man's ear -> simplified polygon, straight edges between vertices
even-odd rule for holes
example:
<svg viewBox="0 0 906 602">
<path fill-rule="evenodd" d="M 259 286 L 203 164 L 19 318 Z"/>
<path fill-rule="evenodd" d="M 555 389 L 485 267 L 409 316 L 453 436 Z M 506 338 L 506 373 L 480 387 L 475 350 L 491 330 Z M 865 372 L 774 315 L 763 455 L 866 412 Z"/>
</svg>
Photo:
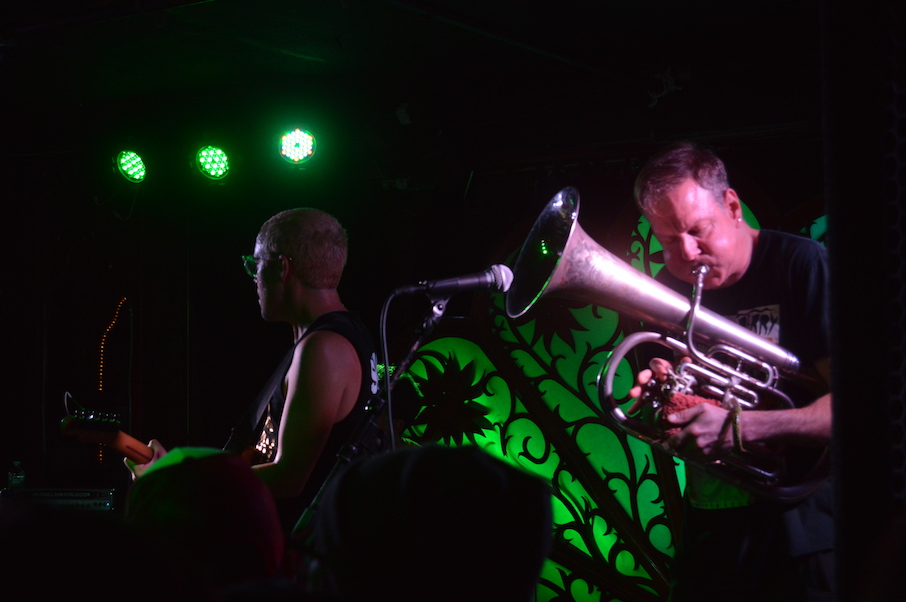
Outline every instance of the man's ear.
<svg viewBox="0 0 906 602">
<path fill-rule="evenodd" d="M 741 220 L 743 217 L 742 205 L 737 193 L 732 188 L 728 188 L 724 194 L 724 207 L 731 218 L 735 220 Z"/>
<path fill-rule="evenodd" d="M 286 283 L 292 273 L 293 266 L 291 261 L 288 257 L 284 255 L 279 255 L 282 262 L 281 267 L 282 265 L 281 280 L 282 282 Z"/>
</svg>

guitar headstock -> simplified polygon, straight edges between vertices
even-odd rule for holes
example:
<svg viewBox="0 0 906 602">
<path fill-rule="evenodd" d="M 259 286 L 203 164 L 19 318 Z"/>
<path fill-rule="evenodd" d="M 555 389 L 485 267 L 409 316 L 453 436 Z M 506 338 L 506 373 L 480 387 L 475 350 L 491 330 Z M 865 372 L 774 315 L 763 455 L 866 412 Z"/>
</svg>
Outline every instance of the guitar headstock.
<svg viewBox="0 0 906 602">
<path fill-rule="evenodd" d="M 84 443 L 103 444 L 118 451 L 137 463 L 147 463 L 153 459 L 154 453 L 152 449 L 121 430 L 121 422 L 116 414 L 80 410 L 63 418 L 61 422 L 61 428 L 64 434 L 70 435 L 75 437 Z"/>
<path fill-rule="evenodd" d="M 121 429 L 122 423 L 118 415 L 112 412 L 99 412 L 88 410 L 78 410 L 61 420 L 61 429 L 64 434 L 73 436 L 85 443 L 109 443 L 113 441 Z"/>
</svg>

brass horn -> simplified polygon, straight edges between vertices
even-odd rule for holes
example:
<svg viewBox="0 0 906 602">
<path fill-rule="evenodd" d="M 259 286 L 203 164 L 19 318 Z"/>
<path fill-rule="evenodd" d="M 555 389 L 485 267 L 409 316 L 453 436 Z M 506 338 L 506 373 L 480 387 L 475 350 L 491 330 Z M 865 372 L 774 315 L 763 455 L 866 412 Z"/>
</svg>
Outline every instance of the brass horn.
<svg viewBox="0 0 906 602">
<path fill-rule="evenodd" d="M 729 320 L 700 306 L 701 282 L 707 269 L 702 266 L 691 301 L 609 253 L 583 231 L 578 222 L 579 193 L 569 186 L 556 194 L 537 218 L 515 262 L 513 282 L 505 297 L 506 312 L 512 319 L 523 315 L 543 296 L 558 296 L 602 306 L 648 325 L 660 327 L 664 332 L 638 331 L 627 336 L 614 349 L 598 376 L 599 400 L 606 415 L 622 430 L 672 454 L 676 452 L 664 446 L 665 434 L 650 416 L 627 416 L 613 395 L 613 382 L 618 365 L 637 345 L 657 343 L 693 360 L 679 365 L 678 377 L 690 392 L 692 386 L 727 405 L 737 405 L 744 410 L 794 406 L 779 386 L 781 380 L 802 388 L 814 382 L 801 374 L 798 357 Z M 827 450 L 818 448 L 772 449 L 753 448 L 745 452 L 734 452 L 719 460 L 697 463 L 716 476 L 762 496 L 778 499 L 798 499 L 812 492 L 827 476 Z"/>
</svg>

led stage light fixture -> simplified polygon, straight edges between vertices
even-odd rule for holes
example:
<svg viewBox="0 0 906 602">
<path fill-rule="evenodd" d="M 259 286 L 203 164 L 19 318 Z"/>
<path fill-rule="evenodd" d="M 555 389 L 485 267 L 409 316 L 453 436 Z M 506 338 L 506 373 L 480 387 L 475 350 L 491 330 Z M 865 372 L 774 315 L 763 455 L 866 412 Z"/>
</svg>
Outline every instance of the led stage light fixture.
<svg viewBox="0 0 906 602">
<path fill-rule="evenodd" d="M 298 128 L 294 130 L 286 133 L 281 137 L 280 153 L 286 161 L 292 164 L 297 165 L 307 162 L 315 155 L 317 144 L 314 135 L 307 131 Z"/>
<path fill-rule="evenodd" d="M 129 150 L 122 150 L 117 155 L 115 161 L 116 166 L 120 174 L 128 181 L 132 183 L 141 183 L 146 178 L 146 168 L 142 159 L 135 151 Z"/>
<path fill-rule="evenodd" d="M 200 172 L 206 177 L 213 180 L 222 180 L 228 176 L 230 169 L 229 158 L 225 151 L 217 147 L 208 145 L 200 148 L 196 154 L 196 165 Z"/>
</svg>

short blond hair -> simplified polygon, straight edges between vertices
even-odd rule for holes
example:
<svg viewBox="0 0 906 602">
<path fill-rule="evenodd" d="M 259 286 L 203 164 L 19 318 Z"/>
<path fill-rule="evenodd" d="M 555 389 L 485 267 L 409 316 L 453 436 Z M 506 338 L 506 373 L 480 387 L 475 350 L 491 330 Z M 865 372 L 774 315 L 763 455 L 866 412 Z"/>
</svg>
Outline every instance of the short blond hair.
<svg viewBox="0 0 906 602">
<path fill-rule="evenodd" d="M 329 289 L 338 287 L 347 259 L 348 244 L 346 231 L 336 218 L 325 212 L 314 208 L 297 208 L 281 212 L 273 216 L 262 225 L 256 240 L 257 244 L 268 253 L 290 257 L 296 274 L 306 286 L 321 289 Z"/>
</svg>

